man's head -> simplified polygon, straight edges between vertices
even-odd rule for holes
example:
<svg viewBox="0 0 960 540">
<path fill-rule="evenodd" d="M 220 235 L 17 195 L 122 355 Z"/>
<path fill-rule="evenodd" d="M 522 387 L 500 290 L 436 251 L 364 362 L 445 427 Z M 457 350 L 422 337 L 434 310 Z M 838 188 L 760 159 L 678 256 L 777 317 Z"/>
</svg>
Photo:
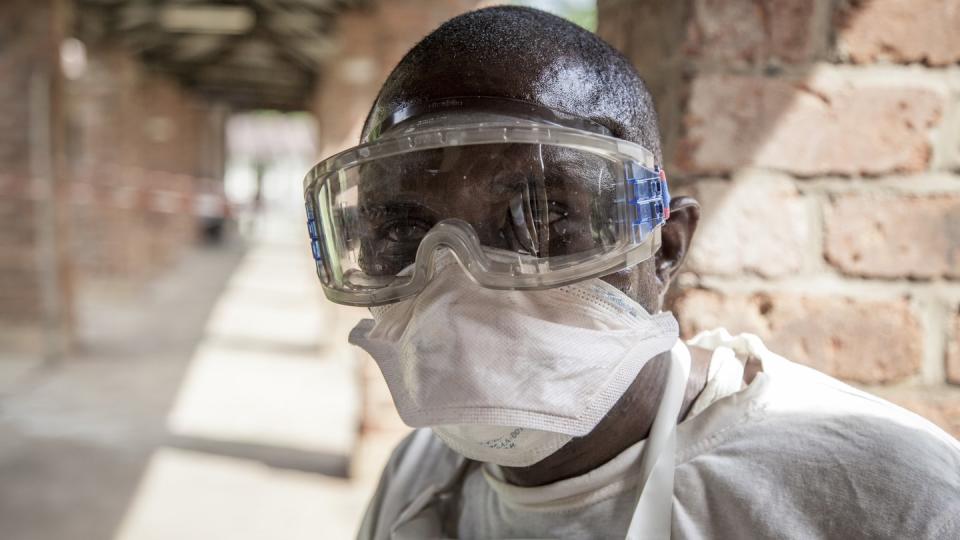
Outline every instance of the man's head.
<svg viewBox="0 0 960 540">
<path fill-rule="evenodd" d="M 566 112 L 604 126 L 613 136 L 640 144 L 653 152 L 659 164 L 661 159 L 657 121 L 651 97 L 640 77 L 625 58 L 595 35 L 563 19 L 534 9 L 515 7 L 493 7 L 472 12 L 452 19 L 427 36 L 404 57 L 387 79 L 367 118 L 361 137 L 363 142 L 368 141 L 384 120 L 399 110 L 444 98 L 475 96 L 513 99 Z M 693 199 L 682 197 L 674 200 L 669 221 L 662 231 L 663 243 L 658 255 L 634 267 L 603 277 L 653 312 L 660 308 L 663 295 L 685 256 L 699 216 L 699 208 Z"/>
</svg>

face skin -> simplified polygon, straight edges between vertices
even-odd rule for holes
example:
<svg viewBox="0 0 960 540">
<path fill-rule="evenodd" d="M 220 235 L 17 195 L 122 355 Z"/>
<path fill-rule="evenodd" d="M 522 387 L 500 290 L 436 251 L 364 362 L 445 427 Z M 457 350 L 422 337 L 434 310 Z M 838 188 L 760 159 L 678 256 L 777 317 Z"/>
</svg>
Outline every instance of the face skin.
<svg viewBox="0 0 960 540">
<path fill-rule="evenodd" d="M 472 51 L 477 39 L 439 31 L 428 37 L 404 59 L 387 80 L 370 113 L 361 138 L 368 141 L 380 120 L 405 107 L 448 97 L 478 96 L 507 98 L 559 109 L 606 126 L 614 136 L 642 144 L 659 156 L 659 140 L 651 101 L 635 73 L 622 57 L 585 30 L 558 27 L 594 49 L 593 58 L 584 58 L 569 42 L 531 48 L 540 35 L 516 37 L 518 33 L 543 31 L 547 36 L 559 33 L 542 30 L 545 26 L 568 25 L 540 12 L 507 7 L 471 13 L 482 35 L 503 31 L 512 41 L 502 46 L 503 38 Z M 505 479 L 519 486 L 543 485 L 590 471 L 649 434 L 666 377 L 669 364 L 669 351 L 651 360 L 619 401 L 589 435 L 575 439 L 544 460 L 527 468 L 504 468 Z M 692 197 L 676 197 L 671 203 L 670 219 L 662 229 L 662 246 L 653 258 L 603 278 L 653 313 L 661 310 L 665 294 L 685 258 L 700 215 L 700 207 Z M 451 215 L 469 215 L 477 209 L 477 198 L 462 195 L 489 191 L 489 185 L 478 191 L 476 183 L 486 176 L 478 173 L 451 185 L 433 204 Z M 709 355 L 692 348 L 693 363 L 681 419 L 705 384 Z M 498 162 L 498 169 L 524 168 L 524 157 L 518 156 Z M 487 197 L 486 202 L 499 210 L 486 210 L 495 215 L 506 215 L 505 200 Z M 615 70 L 606 76 L 594 68 L 597 54 L 603 56 L 605 68 Z M 478 160 L 476 167 L 490 166 Z"/>
</svg>

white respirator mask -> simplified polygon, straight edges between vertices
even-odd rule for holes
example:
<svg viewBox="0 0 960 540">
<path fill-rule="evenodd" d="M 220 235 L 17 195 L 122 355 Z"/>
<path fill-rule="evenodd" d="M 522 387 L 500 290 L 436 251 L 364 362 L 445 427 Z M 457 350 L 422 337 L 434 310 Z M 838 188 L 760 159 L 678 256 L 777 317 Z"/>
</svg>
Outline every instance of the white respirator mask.
<svg viewBox="0 0 960 540">
<path fill-rule="evenodd" d="M 383 374 L 402 420 L 411 427 L 430 427 L 449 447 L 468 458 L 504 466 L 519 467 L 533 465 L 558 450 L 572 438 L 589 434 L 630 386 L 646 362 L 671 348 L 678 340 L 678 324 L 670 312 L 651 315 L 642 306 L 611 285 L 597 278 L 546 290 L 495 290 L 478 285 L 464 272 L 450 252 L 442 251 L 436 256 L 434 277 L 418 295 L 396 303 L 370 308 L 375 320 L 363 320 L 351 333 L 350 342 L 363 348 L 375 359 Z"/>
</svg>

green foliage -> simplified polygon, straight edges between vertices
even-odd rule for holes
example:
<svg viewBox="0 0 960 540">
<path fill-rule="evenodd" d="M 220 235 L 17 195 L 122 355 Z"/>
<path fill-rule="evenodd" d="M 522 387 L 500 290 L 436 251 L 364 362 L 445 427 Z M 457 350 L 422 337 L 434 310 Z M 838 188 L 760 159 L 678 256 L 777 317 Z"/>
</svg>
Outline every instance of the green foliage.
<svg viewBox="0 0 960 540">
<path fill-rule="evenodd" d="M 552 13 L 565 18 L 586 29 L 595 32 L 597 24 L 596 0 L 510 0 L 510 4 L 532 7 Z"/>
</svg>

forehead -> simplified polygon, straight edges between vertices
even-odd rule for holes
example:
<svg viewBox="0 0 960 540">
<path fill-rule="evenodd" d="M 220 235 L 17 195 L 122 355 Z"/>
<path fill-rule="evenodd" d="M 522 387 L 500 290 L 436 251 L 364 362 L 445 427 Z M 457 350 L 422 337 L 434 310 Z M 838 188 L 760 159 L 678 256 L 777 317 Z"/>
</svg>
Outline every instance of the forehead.
<svg viewBox="0 0 960 540">
<path fill-rule="evenodd" d="M 500 98 L 525 102 L 534 106 L 560 110 L 603 126 L 614 136 L 637 142 L 633 136 L 635 128 L 637 96 L 624 96 L 625 91 L 636 93 L 635 85 L 624 84 L 582 58 L 564 51 L 555 51 L 551 54 L 532 57 L 528 54 L 512 55 L 508 50 L 503 56 L 474 61 L 468 58 L 451 63 L 452 55 L 444 54 L 440 57 L 400 63 L 384 84 L 370 111 L 360 139 L 367 142 L 373 128 L 400 111 L 427 103 L 452 98 Z M 623 72 L 625 78 L 633 72 Z"/>
<path fill-rule="evenodd" d="M 373 104 L 361 135 L 361 142 L 367 142 L 371 127 L 400 108 L 433 100 L 466 96 L 484 96 L 514 99 L 565 111 L 594 121 L 607 127 L 615 137 L 641 144 L 659 157 L 659 136 L 652 100 L 638 73 L 624 56 L 593 33 L 563 19 L 538 10 L 513 7 L 493 7 L 470 12 L 450 20 L 433 31 L 407 53 L 387 78 Z"/>
</svg>

